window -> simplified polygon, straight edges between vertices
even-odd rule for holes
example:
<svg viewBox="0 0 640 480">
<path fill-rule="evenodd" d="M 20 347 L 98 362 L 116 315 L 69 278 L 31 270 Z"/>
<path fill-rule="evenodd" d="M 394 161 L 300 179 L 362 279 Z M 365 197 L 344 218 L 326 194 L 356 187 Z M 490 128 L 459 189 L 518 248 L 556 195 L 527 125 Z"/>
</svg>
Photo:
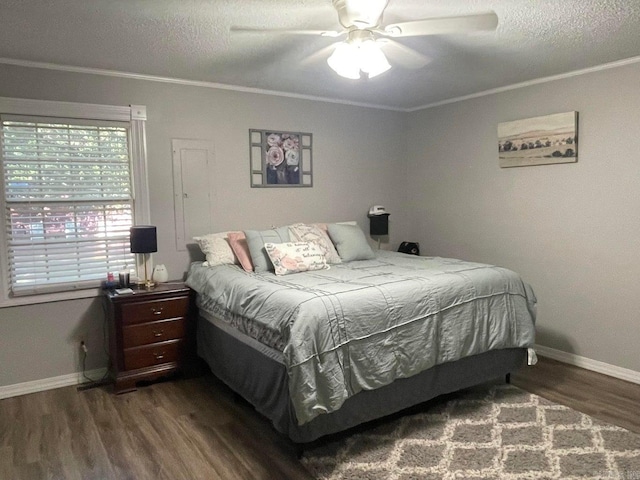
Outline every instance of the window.
<svg viewBox="0 0 640 480">
<path fill-rule="evenodd" d="M 144 135 L 143 122 L 134 125 L 130 107 L 106 107 L 56 102 L 28 101 L 31 108 L 22 109 L 33 113 L 39 103 L 49 113 L 81 109 L 83 118 L 4 113 L 3 104 L 0 98 L 1 141 L 3 189 L 2 202 L 5 225 L 3 238 L 5 299 L 23 296 L 99 287 L 107 272 L 133 268 L 136 262 L 129 250 L 129 227 L 148 216 L 148 206 L 134 197 L 136 184 L 146 188 L 146 174 L 143 182 L 134 182 L 136 175 L 144 174 Z M 103 112 L 115 108 L 125 109 L 130 121 L 122 121 L 123 112 Z"/>
</svg>

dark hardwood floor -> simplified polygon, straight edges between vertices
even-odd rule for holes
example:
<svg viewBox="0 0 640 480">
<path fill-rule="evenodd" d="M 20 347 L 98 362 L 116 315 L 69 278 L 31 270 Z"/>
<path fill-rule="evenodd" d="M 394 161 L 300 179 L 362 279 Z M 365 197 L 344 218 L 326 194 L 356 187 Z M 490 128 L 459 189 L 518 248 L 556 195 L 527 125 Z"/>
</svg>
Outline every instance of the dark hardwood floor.
<svg viewBox="0 0 640 480">
<path fill-rule="evenodd" d="M 108 387 L 79 391 L 74 386 L 1 400 L 0 405 L 0 479 L 98 479 L 165 480 L 302 479 L 311 478 L 300 464 L 290 443 L 272 429 L 268 423 L 245 402 L 235 400 L 231 391 L 209 373 L 202 377 L 156 383 L 122 395 L 113 395 Z"/>
<path fill-rule="evenodd" d="M 640 434 L 640 385 L 628 382 L 543 357 L 539 357 L 539 363 L 533 367 L 524 368 L 512 375 L 512 383 L 521 388 L 546 398 L 556 403 L 565 405 L 611 424 L 617 425 Z"/>
<path fill-rule="evenodd" d="M 114 396 L 107 387 L 78 391 L 74 386 L 6 399 L 0 401 L 0 479 L 14 480 L 27 479 L 168 479 L 175 480 L 208 479 L 309 479 L 310 475 L 301 467 L 291 443 L 273 430 L 268 422 L 243 401 L 237 401 L 226 386 L 209 374 L 202 377 L 156 383 L 124 395 Z M 526 368 L 511 377 L 513 384 L 606 421 L 640 433 L 640 386 L 550 360 L 542 358 L 537 366 Z"/>
</svg>

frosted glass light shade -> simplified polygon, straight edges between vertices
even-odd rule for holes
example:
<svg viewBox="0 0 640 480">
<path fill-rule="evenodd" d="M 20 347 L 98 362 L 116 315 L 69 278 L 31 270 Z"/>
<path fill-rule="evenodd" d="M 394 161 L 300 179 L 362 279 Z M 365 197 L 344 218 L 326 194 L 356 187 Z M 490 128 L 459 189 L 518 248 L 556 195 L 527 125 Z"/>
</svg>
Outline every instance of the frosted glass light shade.
<svg viewBox="0 0 640 480">
<path fill-rule="evenodd" d="M 369 78 L 371 78 L 383 73 L 391 68 L 386 57 L 378 45 L 372 40 L 354 42 L 348 41 L 339 44 L 327 61 L 330 67 L 339 75 L 346 78 L 355 79 L 359 79 L 361 71 L 367 73 Z"/>
<path fill-rule="evenodd" d="M 358 50 L 356 46 L 351 43 L 343 42 L 338 45 L 331 56 L 327 60 L 327 62 L 332 69 L 342 77 L 353 79 L 360 79 L 360 71 L 358 57 Z"/>
<path fill-rule="evenodd" d="M 390 69 L 391 66 L 388 62 L 386 57 L 378 45 L 372 40 L 368 40 L 361 43 L 359 47 L 360 65 L 361 70 L 369 74 L 369 78 L 374 77 Z"/>
</svg>

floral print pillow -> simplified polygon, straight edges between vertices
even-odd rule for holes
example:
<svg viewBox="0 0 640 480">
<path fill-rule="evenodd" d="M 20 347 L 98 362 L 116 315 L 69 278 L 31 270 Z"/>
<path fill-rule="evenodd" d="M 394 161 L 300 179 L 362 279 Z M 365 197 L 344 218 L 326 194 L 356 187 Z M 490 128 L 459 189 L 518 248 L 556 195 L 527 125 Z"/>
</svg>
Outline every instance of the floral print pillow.
<svg viewBox="0 0 640 480">
<path fill-rule="evenodd" d="M 274 266 L 276 275 L 284 275 L 301 272 L 317 270 L 328 269 L 325 255 L 318 245 L 312 242 L 287 242 L 285 243 L 265 243 L 264 247 L 270 259 Z"/>
<path fill-rule="evenodd" d="M 334 264 L 341 263 L 341 259 L 334 245 L 326 231 L 321 228 L 317 225 L 309 225 L 301 223 L 297 223 L 289 226 L 289 231 L 291 239 L 301 242 L 309 242 L 316 243 L 324 254 L 326 258 L 327 263 Z"/>
<path fill-rule="evenodd" d="M 230 246 L 227 236 L 230 232 L 221 232 L 192 238 L 197 243 L 201 250 L 206 255 L 206 260 L 203 264 L 203 266 L 215 266 L 229 264 L 239 264 L 239 262 Z"/>
</svg>

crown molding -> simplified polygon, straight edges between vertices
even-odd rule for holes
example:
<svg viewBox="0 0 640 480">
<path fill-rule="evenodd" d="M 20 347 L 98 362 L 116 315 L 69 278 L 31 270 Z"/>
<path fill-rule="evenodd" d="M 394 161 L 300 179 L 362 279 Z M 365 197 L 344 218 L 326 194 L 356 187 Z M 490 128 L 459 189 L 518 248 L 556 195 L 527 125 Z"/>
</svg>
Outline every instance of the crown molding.
<svg viewBox="0 0 640 480">
<path fill-rule="evenodd" d="M 31 68 L 35 68 L 114 77 L 190 86 L 227 90 L 240 92 L 283 97 L 352 106 L 402 112 L 406 109 L 374 104 L 309 95 L 233 85 L 211 82 L 159 76 L 103 69 L 65 65 L 51 63 L 22 60 L 0 57 L 0 64 L 4 64 Z"/>
<path fill-rule="evenodd" d="M 640 62 L 640 56 L 634 57 L 587 68 L 556 75 L 531 80 L 471 94 L 444 100 L 417 107 L 410 108 L 403 110 L 406 112 L 413 112 L 459 102 L 509 91 L 524 88 L 531 86 L 597 72 L 625 66 Z"/>
<path fill-rule="evenodd" d="M 14 59 L 0 57 L 0 64 L 4 64 L 25 67 L 107 76 L 181 85 L 226 90 L 263 95 L 277 96 L 305 100 L 392 111 L 409 113 L 473 99 L 564 79 L 626 66 L 640 62 L 640 56 L 636 56 L 625 59 L 587 68 L 556 75 L 534 79 L 518 83 L 461 96 L 410 108 L 395 107 L 323 97 L 233 85 L 212 82 L 192 80 L 102 69 Z"/>
</svg>

